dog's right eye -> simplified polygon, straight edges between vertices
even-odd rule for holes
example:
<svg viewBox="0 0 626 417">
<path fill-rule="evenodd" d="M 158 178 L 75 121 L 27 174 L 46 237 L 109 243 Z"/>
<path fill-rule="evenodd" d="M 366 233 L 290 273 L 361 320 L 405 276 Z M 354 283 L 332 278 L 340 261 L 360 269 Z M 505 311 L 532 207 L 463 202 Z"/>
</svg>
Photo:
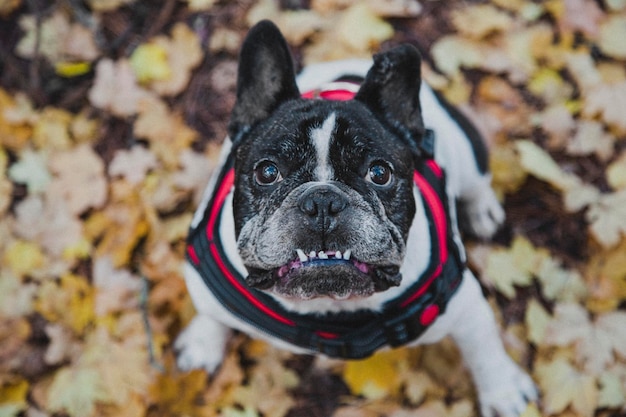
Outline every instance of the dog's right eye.
<svg viewBox="0 0 626 417">
<path fill-rule="evenodd" d="M 268 160 L 258 162 L 254 170 L 254 177 L 257 184 L 262 185 L 271 185 L 281 181 L 282 180 L 282 176 L 276 164 Z"/>
</svg>

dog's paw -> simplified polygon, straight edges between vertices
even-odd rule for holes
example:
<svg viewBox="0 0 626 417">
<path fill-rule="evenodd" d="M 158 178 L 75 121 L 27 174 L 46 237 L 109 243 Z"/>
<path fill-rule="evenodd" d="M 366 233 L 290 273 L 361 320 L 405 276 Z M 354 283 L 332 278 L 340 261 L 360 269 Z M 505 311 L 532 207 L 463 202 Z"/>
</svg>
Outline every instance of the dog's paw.
<svg viewBox="0 0 626 417">
<path fill-rule="evenodd" d="M 225 349 L 230 332 L 228 328 L 205 315 L 197 315 L 178 337 L 175 342 L 174 347 L 177 354 L 177 365 L 182 370 L 198 369 L 203 368 L 209 373 L 213 373 L 223 360 Z"/>
<path fill-rule="evenodd" d="M 493 384 L 490 388 L 479 389 L 479 401 L 482 417 L 518 417 L 525 411 L 529 403 L 538 401 L 538 392 L 533 380 L 515 364 L 511 363 L 508 366 L 501 369 L 497 378 L 497 384 Z"/>
<path fill-rule="evenodd" d="M 505 219 L 505 212 L 491 188 L 487 185 L 479 192 L 474 195 L 471 199 L 467 200 L 462 203 L 464 213 L 463 220 L 466 221 L 469 231 L 480 238 L 487 239 L 493 236 Z"/>
</svg>

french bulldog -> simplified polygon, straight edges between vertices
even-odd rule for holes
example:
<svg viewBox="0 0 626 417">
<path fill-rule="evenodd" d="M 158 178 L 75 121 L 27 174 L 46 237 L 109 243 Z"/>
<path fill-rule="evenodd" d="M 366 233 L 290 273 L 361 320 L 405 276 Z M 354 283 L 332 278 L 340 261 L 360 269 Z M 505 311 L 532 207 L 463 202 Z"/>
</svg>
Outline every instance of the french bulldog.
<svg viewBox="0 0 626 417">
<path fill-rule="evenodd" d="M 220 161 L 191 224 L 184 277 L 198 314 L 175 342 L 180 369 L 203 368 L 212 373 L 221 363 L 232 328 L 298 353 L 317 354 L 347 359 L 363 358 L 382 348 L 437 342 L 449 334 L 456 342 L 476 384 L 482 416 L 518 416 L 537 395 L 532 379 L 507 356 L 492 312 L 475 277 L 466 266 L 457 218 L 465 218 L 471 232 L 488 239 L 503 221 L 504 213 L 491 188 L 485 146 L 473 125 L 421 83 L 421 56 L 413 46 L 403 45 L 374 56 L 373 60 L 351 60 L 308 66 L 296 80 L 291 54 L 284 38 L 273 22 L 261 21 L 249 31 L 240 54 L 236 99 Z"/>
</svg>

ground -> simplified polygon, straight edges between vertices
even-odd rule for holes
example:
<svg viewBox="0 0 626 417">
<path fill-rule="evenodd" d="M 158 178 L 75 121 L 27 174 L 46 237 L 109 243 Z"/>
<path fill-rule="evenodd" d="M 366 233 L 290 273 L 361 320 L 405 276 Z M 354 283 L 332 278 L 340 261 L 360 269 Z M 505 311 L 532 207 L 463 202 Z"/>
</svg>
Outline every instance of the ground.
<svg viewBox="0 0 626 417">
<path fill-rule="evenodd" d="M 626 400 L 626 165 L 626 4 L 625 0 L 469 1 L 241 0 L 71 0 L 52 2 L 37 0 L 0 0 L 0 416 L 54 417 L 117 416 L 334 416 L 339 417 L 476 415 L 474 391 L 455 347 L 448 341 L 427 348 L 390 350 L 365 361 L 344 363 L 291 355 L 239 334 L 231 343 L 227 359 L 213 376 L 202 371 L 182 372 L 176 368 L 172 343 L 194 312 L 181 275 L 186 230 L 217 155 L 233 103 L 238 49 L 249 26 L 265 17 L 275 21 L 287 37 L 299 68 L 314 61 L 369 55 L 406 41 L 416 45 L 424 56 L 423 78 L 476 123 L 490 147 L 493 184 L 504 205 L 508 220 L 492 241 L 477 241 L 468 236 L 469 259 L 498 318 L 507 350 L 536 380 L 543 400 L 527 409 L 525 416 L 624 416 Z"/>
</svg>

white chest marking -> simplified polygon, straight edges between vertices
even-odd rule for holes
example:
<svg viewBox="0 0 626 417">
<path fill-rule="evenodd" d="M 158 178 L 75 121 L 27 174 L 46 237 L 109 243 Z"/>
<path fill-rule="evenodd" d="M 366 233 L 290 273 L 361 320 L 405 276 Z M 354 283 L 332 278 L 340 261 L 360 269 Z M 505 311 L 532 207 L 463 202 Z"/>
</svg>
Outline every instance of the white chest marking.
<svg viewBox="0 0 626 417">
<path fill-rule="evenodd" d="M 324 122 L 321 127 L 310 130 L 310 138 L 316 150 L 317 158 L 317 165 L 314 172 L 317 181 L 331 181 L 334 175 L 331 163 L 329 157 L 329 150 L 332 137 L 335 129 L 336 117 L 335 113 L 332 113 Z"/>
</svg>

